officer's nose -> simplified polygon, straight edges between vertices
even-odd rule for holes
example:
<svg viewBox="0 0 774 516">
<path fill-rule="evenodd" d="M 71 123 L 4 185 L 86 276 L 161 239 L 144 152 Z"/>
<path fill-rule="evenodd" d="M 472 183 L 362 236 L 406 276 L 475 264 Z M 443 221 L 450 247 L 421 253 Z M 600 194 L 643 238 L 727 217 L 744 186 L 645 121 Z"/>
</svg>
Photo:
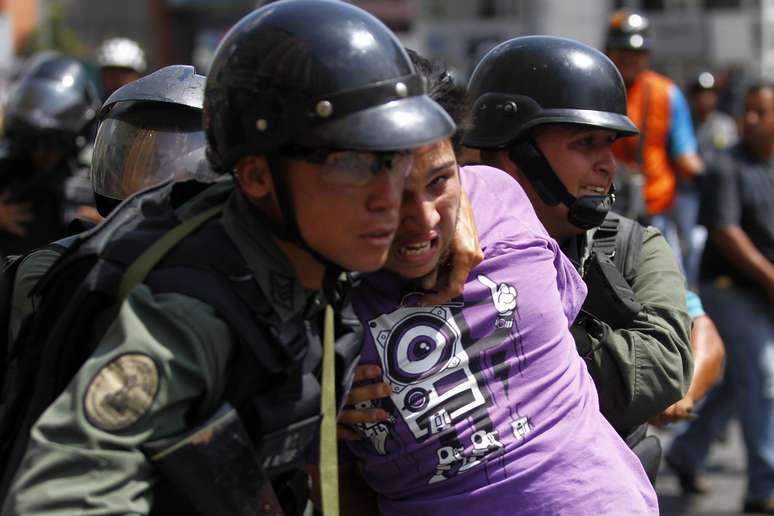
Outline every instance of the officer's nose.
<svg viewBox="0 0 774 516">
<path fill-rule="evenodd" d="M 611 146 L 608 146 L 603 149 L 598 157 L 596 167 L 597 171 L 607 176 L 612 179 L 615 175 L 617 169 L 615 157 Z"/>
</svg>

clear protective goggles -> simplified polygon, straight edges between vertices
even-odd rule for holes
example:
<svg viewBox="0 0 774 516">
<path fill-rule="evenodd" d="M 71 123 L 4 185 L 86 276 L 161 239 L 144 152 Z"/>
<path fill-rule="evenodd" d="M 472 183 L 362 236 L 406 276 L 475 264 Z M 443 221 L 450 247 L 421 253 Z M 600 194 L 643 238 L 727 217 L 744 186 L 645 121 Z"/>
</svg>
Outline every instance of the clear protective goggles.
<svg viewBox="0 0 774 516">
<path fill-rule="evenodd" d="M 175 181 L 196 180 L 202 182 L 214 182 L 219 178 L 210 168 L 205 155 L 206 139 L 201 127 L 200 112 L 178 106 L 155 103 L 147 103 L 129 110 L 114 109 L 99 126 L 92 158 L 92 182 L 95 193 L 113 199 L 122 200 L 138 191 L 171 179 Z"/>
<path fill-rule="evenodd" d="M 414 155 L 414 151 L 362 151 L 316 148 L 311 149 L 303 148 L 290 148 L 286 154 L 292 157 L 297 157 L 314 164 L 321 165 L 321 177 L 326 183 L 343 186 L 365 186 L 377 176 L 380 172 L 385 171 L 405 179 L 411 172 Z"/>
</svg>

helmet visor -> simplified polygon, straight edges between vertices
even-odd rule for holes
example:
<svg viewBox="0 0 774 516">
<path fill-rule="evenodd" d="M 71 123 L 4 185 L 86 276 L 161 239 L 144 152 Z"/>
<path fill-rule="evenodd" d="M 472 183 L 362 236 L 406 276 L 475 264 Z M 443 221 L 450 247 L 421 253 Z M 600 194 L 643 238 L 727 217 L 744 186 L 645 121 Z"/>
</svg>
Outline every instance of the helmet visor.
<svg viewBox="0 0 774 516">
<path fill-rule="evenodd" d="M 95 193 L 114 199 L 121 200 L 138 191 L 158 184 L 169 179 L 176 181 L 195 180 L 206 182 L 216 181 L 217 177 L 209 167 L 205 156 L 206 140 L 202 130 L 199 111 L 166 107 L 153 103 L 150 108 L 146 107 L 129 111 L 116 109 L 99 126 L 92 159 L 92 182 Z"/>
</svg>

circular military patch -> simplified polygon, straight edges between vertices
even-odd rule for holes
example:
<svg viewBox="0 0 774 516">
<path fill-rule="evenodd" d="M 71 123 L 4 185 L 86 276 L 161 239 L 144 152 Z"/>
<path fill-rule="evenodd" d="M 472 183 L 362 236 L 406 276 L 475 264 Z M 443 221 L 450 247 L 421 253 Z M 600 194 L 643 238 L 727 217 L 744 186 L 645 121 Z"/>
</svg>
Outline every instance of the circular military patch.
<svg viewBox="0 0 774 516">
<path fill-rule="evenodd" d="M 92 425 L 103 430 L 114 431 L 125 429 L 136 422 L 148 411 L 154 400 L 159 388 L 159 374 L 154 360 L 145 354 L 134 353 L 119 356 L 106 365 L 94 376 L 87 389 L 84 399 L 85 414 Z"/>
</svg>

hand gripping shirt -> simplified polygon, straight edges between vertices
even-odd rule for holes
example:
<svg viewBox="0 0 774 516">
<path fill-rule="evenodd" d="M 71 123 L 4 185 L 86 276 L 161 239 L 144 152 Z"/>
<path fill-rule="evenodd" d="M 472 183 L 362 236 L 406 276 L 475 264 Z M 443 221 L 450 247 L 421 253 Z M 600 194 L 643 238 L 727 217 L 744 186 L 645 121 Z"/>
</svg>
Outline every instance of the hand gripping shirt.
<svg viewBox="0 0 774 516">
<path fill-rule="evenodd" d="M 367 329 L 360 362 L 378 364 L 392 390 L 391 397 L 360 405 L 381 407 L 391 415 L 388 422 L 360 426 L 367 439 L 346 442 L 349 450 L 357 459 L 362 476 L 378 495 L 380 512 L 386 516 L 471 514 L 490 515 L 539 514 L 657 514 L 657 498 L 638 461 L 599 412 L 596 390 L 568 330 L 586 295 L 586 287 L 567 258 L 539 222 L 525 193 L 511 177 L 494 168 L 475 166 L 461 169 L 462 182 L 472 204 L 485 258 L 469 275 L 462 297 L 442 306 L 418 306 L 418 296 L 408 285 L 387 272 L 365 275 L 353 295 L 354 310 Z"/>
</svg>

